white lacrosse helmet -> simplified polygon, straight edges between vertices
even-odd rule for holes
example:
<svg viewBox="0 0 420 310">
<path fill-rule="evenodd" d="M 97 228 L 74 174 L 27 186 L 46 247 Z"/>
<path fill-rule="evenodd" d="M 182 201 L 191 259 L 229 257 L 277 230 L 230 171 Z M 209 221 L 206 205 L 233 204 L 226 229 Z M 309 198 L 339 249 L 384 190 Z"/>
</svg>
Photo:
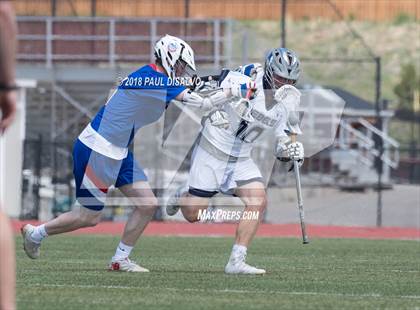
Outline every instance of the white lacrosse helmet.
<svg viewBox="0 0 420 310">
<path fill-rule="evenodd" d="M 196 70 L 194 59 L 194 53 L 192 49 L 185 41 L 181 39 L 167 34 L 163 37 L 157 41 L 154 48 L 156 57 L 161 60 L 162 65 L 166 72 L 168 76 L 172 78 L 176 77 L 177 70 L 180 66 L 182 69 L 186 69 L 186 65 L 195 72 Z"/>
</svg>

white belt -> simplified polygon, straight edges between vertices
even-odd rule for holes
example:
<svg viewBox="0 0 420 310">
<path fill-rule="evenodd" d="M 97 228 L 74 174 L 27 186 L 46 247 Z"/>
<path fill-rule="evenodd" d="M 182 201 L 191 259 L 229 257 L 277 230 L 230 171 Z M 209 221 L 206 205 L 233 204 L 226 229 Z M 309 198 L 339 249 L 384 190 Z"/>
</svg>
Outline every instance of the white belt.
<svg viewBox="0 0 420 310">
<path fill-rule="evenodd" d="M 128 148 L 119 147 L 113 144 L 107 140 L 96 131 L 92 128 L 91 124 L 88 124 L 78 137 L 81 142 L 96 152 L 113 159 L 117 160 L 121 160 L 127 157 L 128 153 Z"/>
</svg>

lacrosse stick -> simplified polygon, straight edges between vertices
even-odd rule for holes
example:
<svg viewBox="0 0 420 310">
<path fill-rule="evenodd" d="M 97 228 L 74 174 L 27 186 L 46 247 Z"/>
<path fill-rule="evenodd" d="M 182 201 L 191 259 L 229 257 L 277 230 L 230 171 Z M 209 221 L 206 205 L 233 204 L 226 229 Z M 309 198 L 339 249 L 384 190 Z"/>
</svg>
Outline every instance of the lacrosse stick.
<svg viewBox="0 0 420 310">
<path fill-rule="evenodd" d="M 309 240 L 306 232 L 306 228 L 304 220 L 304 214 L 302 194 L 301 188 L 300 173 L 299 164 L 297 160 L 294 160 L 293 163 L 296 182 L 297 197 L 300 222 L 301 227 L 303 244 L 308 244 Z M 297 116 L 293 114 L 292 113 L 289 117 L 289 124 L 293 127 L 298 124 L 299 120 Z M 296 142 L 297 133 L 291 133 L 291 141 L 292 143 Z"/>
</svg>

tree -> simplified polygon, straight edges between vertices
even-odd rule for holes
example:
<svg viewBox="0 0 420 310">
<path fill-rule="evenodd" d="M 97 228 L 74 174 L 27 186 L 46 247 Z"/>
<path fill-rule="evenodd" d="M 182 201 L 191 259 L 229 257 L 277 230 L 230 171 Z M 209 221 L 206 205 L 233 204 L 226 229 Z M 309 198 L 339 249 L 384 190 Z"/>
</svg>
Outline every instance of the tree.
<svg viewBox="0 0 420 310">
<path fill-rule="evenodd" d="M 394 88 L 394 92 L 397 96 L 399 102 L 398 107 L 405 110 L 414 111 L 414 94 L 416 90 L 419 91 L 420 89 L 420 76 L 417 76 L 416 70 L 414 65 L 411 63 L 402 66 L 401 71 L 400 77 L 400 81 Z"/>
<path fill-rule="evenodd" d="M 401 79 L 399 83 L 394 88 L 394 92 L 397 96 L 399 101 L 398 107 L 402 110 L 408 111 L 414 114 L 418 112 L 415 106 L 420 104 L 419 102 L 414 102 L 419 100 L 420 84 L 420 76 L 417 76 L 415 66 L 412 64 L 408 64 L 401 67 Z M 414 158 L 416 157 L 416 144 L 415 125 L 416 123 L 415 118 L 411 121 L 411 147 L 410 156 Z M 410 169 L 410 175 L 411 173 L 410 179 L 414 178 L 413 177 L 414 169 Z M 420 135 L 420 124 L 418 124 L 418 130 Z"/>
</svg>

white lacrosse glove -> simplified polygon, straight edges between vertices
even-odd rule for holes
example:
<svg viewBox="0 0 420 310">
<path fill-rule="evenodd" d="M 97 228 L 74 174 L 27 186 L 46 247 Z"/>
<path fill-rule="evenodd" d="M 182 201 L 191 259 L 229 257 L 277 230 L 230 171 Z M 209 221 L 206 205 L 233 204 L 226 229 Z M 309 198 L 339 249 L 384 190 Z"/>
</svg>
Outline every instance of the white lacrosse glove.
<svg viewBox="0 0 420 310">
<path fill-rule="evenodd" d="M 288 156 L 291 160 L 302 161 L 303 163 L 304 155 L 304 148 L 302 143 L 300 142 L 294 142 L 287 145 L 287 152 Z"/>
<path fill-rule="evenodd" d="M 296 161 L 299 167 L 303 165 L 304 159 L 304 151 L 303 144 L 299 142 L 287 143 L 283 143 L 279 142 L 276 147 L 276 156 L 279 160 L 283 162 Z M 289 170 L 289 171 L 293 170 L 294 166 L 295 165 L 292 165 Z"/>
<path fill-rule="evenodd" d="M 244 120 L 249 122 L 253 122 L 255 121 L 252 115 L 252 106 L 251 102 L 247 99 L 242 99 L 235 102 L 231 103 L 231 106 L 233 110 L 234 110 L 238 117 Z"/>
<path fill-rule="evenodd" d="M 241 98 L 251 100 L 255 98 L 257 94 L 257 87 L 256 82 L 252 81 L 249 81 L 245 83 L 241 83 L 231 82 L 231 92 L 232 96 Z"/>
<path fill-rule="evenodd" d="M 225 111 L 220 110 L 216 110 L 212 112 L 208 115 L 208 116 L 211 125 L 216 127 L 219 128 L 228 129 L 230 124 L 229 122 L 228 115 Z"/>
<path fill-rule="evenodd" d="M 254 81 L 256 80 L 258 75 L 263 73 L 264 70 L 262 65 L 259 63 L 255 63 L 254 62 L 253 67 L 250 71 L 249 75 L 252 80 Z M 248 66 L 241 68 L 241 73 L 244 74 L 245 74 L 244 69 Z"/>
</svg>

